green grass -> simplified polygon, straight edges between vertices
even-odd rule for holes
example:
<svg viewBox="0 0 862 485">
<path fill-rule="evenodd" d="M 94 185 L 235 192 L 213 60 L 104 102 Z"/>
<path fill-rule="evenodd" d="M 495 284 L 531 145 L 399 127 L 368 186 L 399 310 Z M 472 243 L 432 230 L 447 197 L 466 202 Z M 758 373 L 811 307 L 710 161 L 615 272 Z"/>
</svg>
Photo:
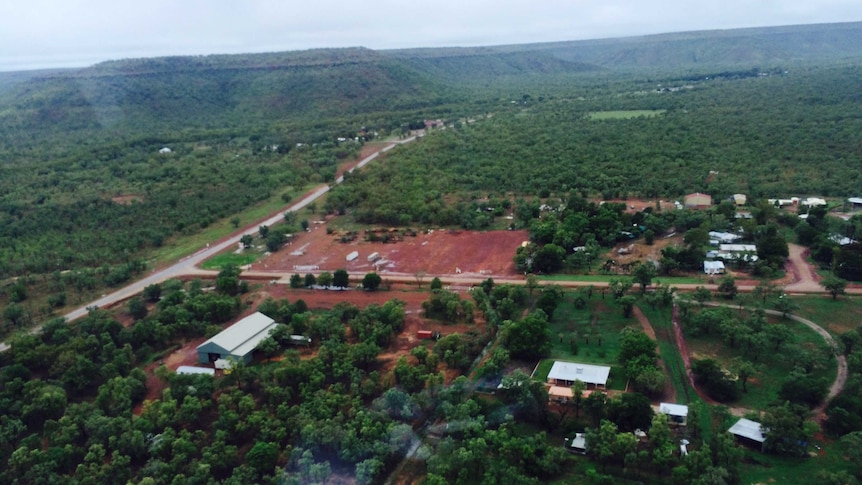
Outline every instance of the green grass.
<svg viewBox="0 0 862 485">
<path fill-rule="evenodd" d="M 799 309 L 794 312 L 798 316 L 811 320 L 827 329 L 835 336 L 857 327 L 862 319 L 862 298 L 855 296 L 840 295 L 837 300 L 832 300 L 831 296 L 795 296 L 793 301 L 799 305 Z"/>
<path fill-rule="evenodd" d="M 666 110 L 631 110 L 609 111 L 603 111 L 593 112 L 589 114 L 589 118 L 592 120 L 630 119 L 640 117 L 653 117 L 665 113 Z"/>
<path fill-rule="evenodd" d="M 245 251 L 240 254 L 238 254 L 231 252 L 219 254 L 207 260 L 200 265 L 204 269 L 215 269 L 219 270 L 228 265 L 243 266 L 253 263 L 262 255 L 253 251 Z"/>
<path fill-rule="evenodd" d="M 538 276 L 538 279 L 544 281 L 572 281 L 595 282 L 608 282 L 613 279 L 620 279 L 622 275 L 607 275 L 563 274 L 555 274 L 553 275 L 544 275 Z M 661 283 L 666 285 L 681 284 L 703 284 L 706 282 L 704 278 L 696 277 L 669 277 L 664 277 L 653 279 L 653 284 Z"/>
<path fill-rule="evenodd" d="M 609 294 L 603 300 L 598 290 L 583 309 L 575 308 L 570 298 L 565 298 L 556 310 L 550 324 L 552 339 L 551 357 L 559 359 L 570 360 L 587 363 L 606 364 L 615 364 L 620 348 L 619 334 L 622 329 L 631 326 L 638 326 L 636 320 L 624 317 L 620 308 Z M 571 345 L 572 340 L 576 346 Z"/>
<path fill-rule="evenodd" d="M 741 483 L 746 484 L 760 483 L 765 484 L 770 483 L 792 485 L 806 485 L 814 483 L 823 483 L 816 478 L 819 471 L 826 470 L 834 473 L 842 470 L 851 471 L 848 463 L 843 460 L 839 444 L 828 443 L 818 443 L 822 448 L 818 455 L 806 458 L 788 457 L 783 457 L 765 454 L 755 450 L 746 450 L 741 473 Z M 815 451 L 812 446 L 811 452 Z"/>
</svg>

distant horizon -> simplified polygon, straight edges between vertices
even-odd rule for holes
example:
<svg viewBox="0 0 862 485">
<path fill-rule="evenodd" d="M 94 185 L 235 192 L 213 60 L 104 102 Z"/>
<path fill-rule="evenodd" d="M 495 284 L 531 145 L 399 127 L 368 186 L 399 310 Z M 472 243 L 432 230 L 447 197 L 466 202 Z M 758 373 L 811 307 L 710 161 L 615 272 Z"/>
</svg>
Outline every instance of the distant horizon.
<svg viewBox="0 0 862 485">
<path fill-rule="evenodd" d="M 126 60 L 138 60 L 174 57 L 194 57 L 244 55 L 253 55 L 286 52 L 297 52 L 317 50 L 363 48 L 379 52 L 409 50 L 452 49 L 489 48 L 493 47 L 522 46 L 574 42 L 584 42 L 608 40 L 620 40 L 629 38 L 648 37 L 656 37 L 692 33 L 744 31 L 749 30 L 831 25 L 848 25 L 862 23 L 862 21 L 847 21 L 845 22 L 830 22 L 799 24 L 789 24 L 691 30 L 685 30 L 627 35 L 576 39 L 544 40 L 531 42 L 461 45 L 413 46 L 381 48 L 375 48 L 361 45 L 329 46 L 324 46 L 290 49 L 267 49 L 255 51 L 233 52 L 185 53 L 169 53 L 154 55 L 131 56 L 107 58 L 96 60 L 88 60 L 72 61 L 66 65 L 62 65 L 51 63 L 47 65 L 16 69 L 7 69 L 0 65 L 0 73 L 30 72 L 41 71 L 85 69 L 102 63 Z"/>
<path fill-rule="evenodd" d="M 624 38 L 679 33 L 857 22 L 862 20 L 862 3 L 857 0 L 788 0 L 752 3 L 745 0 L 727 0 L 719 4 L 709 0 L 609 0 L 594 2 L 587 0 L 544 0 L 530 4 L 513 0 L 437 0 L 433 3 L 406 5 L 396 0 L 376 0 L 360 5 L 344 0 L 318 0 L 301 6 L 269 0 L 247 0 L 240 3 L 227 0 L 150 0 L 146 2 L 117 2 L 109 0 L 30 0 L 6 4 L 0 17 L 0 71 L 21 71 L 58 68 L 82 68 L 110 60 L 225 54 L 246 54 L 363 46 L 373 50 L 479 47 Z"/>
</svg>

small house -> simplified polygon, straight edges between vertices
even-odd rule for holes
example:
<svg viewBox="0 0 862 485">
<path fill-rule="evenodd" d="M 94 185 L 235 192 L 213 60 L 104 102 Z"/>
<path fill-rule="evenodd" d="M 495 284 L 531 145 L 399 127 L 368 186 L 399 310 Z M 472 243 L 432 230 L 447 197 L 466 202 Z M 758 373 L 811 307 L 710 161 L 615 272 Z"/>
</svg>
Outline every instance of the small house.
<svg viewBox="0 0 862 485">
<path fill-rule="evenodd" d="M 596 388 L 606 386 L 611 367 L 578 363 L 555 361 L 548 375 L 548 382 L 552 385 L 566 387 L 571 387 L 575 381 L 581 381 Z"/>
<path fill-rule="evenodd" d="M 684 405 L 669 403 L 665 403 L 661 402 L 657 411 L 668 416 L 668 422 L 671 424 L 675 424 L 679 426 L 685 426 L 687 423 L 688 406 Z"/>
<path fill-rule="evenodd" d="M 687 194 L 684 198 L 684 204 L 685 208 L 692 209 L 704 209 L 710 207 L 712 204 L 712 200 L 711 196 L 707 194 L 698 193 Z"/>
<path fill-rule="evenodd" d="M 736 436 L 741 443 L 759 447 L 762 452 L 766 438 L 764 429 L 760 423 L 743 418 L 741 418 L 727 431 Z"/>
<path fill-rule="evenodd" d="M 731 198 L 735 205 L 740 206 L 744 206 L 747 202 L 747 196 L 744 194 L 734 194 Z"/>
<path fill-rule="evenodd" d="M 725 273 L 725 267 L 724 262 L 720 261 L 703 261 L 704 271 L 705 275 L 716 275 Z"/>
<path fill-rule="evenodd" d="M 862 209 L 862 198 L 858 197 L 851 197 L 847 199 L 847 201 L 850 205 L 852 209 L 853 210 Z"/>
</svg>

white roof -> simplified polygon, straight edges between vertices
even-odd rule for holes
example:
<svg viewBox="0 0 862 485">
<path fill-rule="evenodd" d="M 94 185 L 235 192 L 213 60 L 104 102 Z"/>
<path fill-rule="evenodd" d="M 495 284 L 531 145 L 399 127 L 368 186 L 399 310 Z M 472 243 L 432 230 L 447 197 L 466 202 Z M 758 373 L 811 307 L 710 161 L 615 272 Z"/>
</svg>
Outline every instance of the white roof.
<svg viewBox="0 0 862 485">
<path fill-rule="evenodd" d="M 575 437 L 570 440 L 568 446 L 573 449 L 580 450 L 586 450 L 586 438 L 584 433 L 576 433 Z"/>
<path fill-rule="evenodd" d="M 742 418 L 734 424 L 728 431 L 732 434 L 750 439 L 762 443 L 764 442 L 766 438 L 762 430 L 761 424 L 744 418 Z"/>
<path fill-rule="evenodd" d="M 208 340 L 197 347 L 198 349 L 213 344 L 225 350 L 230 354 L 238 356 L 242 356 L 250 352 L 263 340 L 269 336 L 270 331 L 278 325 L 273 319 L 260 312 L 256 312 L 239 321 Z"/>
<path fill-rule="evenodd" d="M 681 416 L 686 417 L 688 413 L 688 406 L 684 405 L 675 404 L 669 403 L 660 403 L 659 408 L 660 413 L 669 415 L 674 416 Z"/>
<path fill-rule="evenodd" d="M 710 231 L 708 234 L 711 239 L 716 239 L 722 242 L 731 242 L 742 238 L 742 236 L 735 234 L 726 232 Z"/>
<path fill-rule="evenodd" d="M 579 380 L 585 383 L 606 385 L 611 367 L 559 361 L 555 361 L 548 375 L 548 379 L 555 379 L 569 381 L 574 381 Z"/>
<path fill-rule="evenodd" d="M 723 251 L 736 252 L 756 252 L 757 250 L 756 245 L 748 244 L 720 244 L 719 250 Z"/>
<path fill-rule="evenodd" d="M 725 270 L 725 264 L 721 261 L 703 261 L 704 269 L 704 273 L 709 274 L 714 273 L 720 270 L 722 271 Z"/>
<path fill-rule="evenodd" d="M 803 205 L 814 206 L 818 206 L 827 205 L 827 203 L 824 199 L 820 198 L 812 197 L 808 197 L 810 198 L 805 199 L 800 203 Z"/>
<path fill-rule="evenodd" d="M 856 197 L 851 197 L 847 199 L 848 201 L 849 202 L 853 204 L 862 204 L 862 198 Z"/>
<path fill-rule="evenodd" d="M 211 368 L 198 367 L 192 366 L 179 366 L 177 369 L 177 374 L 194 374 L 213 375 L 215 374 L 215 370 Z"/>
</svg>

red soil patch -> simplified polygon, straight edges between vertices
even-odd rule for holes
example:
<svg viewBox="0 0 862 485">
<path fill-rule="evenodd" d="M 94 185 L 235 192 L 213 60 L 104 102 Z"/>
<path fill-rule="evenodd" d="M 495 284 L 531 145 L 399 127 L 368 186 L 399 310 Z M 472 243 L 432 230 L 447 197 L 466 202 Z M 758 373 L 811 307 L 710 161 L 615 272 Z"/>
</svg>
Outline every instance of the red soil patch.
<svg viewBox="0 0 862 485">
<path fill-rule="evenodd" d="M 314 272 L 344 269 L 352 273 L 360 273 L 376 271 L 385 278 L 386 274 L 401 275 L 412 275 L 422 270 L 430 275 L 453 275 L 461 273 L 465 276 L 485 277 L 513 276 L 518 274 L 513 261 L 516 248 L 529 237 L 527 231 L 493 231 L 483 232 L 439 230 L 406 237 L 401 241 L 387 243 L 362 241 L 362 233 L 356 240 L 349 243 L 339 243 L 340 235 L 326 235 L 325 223 L 313 224 L 310 231 L 296 236 L 289 245 L 278 252 L 252 265 L 252 270 L 263 271 L 307 273 L 315 266 Z M 353 261 L 347 262 L 346 256 L 356 250 L 360 255 Z M 380 258 L 375 266 L 367 257 L 376 252 Z"/>
</svg>

